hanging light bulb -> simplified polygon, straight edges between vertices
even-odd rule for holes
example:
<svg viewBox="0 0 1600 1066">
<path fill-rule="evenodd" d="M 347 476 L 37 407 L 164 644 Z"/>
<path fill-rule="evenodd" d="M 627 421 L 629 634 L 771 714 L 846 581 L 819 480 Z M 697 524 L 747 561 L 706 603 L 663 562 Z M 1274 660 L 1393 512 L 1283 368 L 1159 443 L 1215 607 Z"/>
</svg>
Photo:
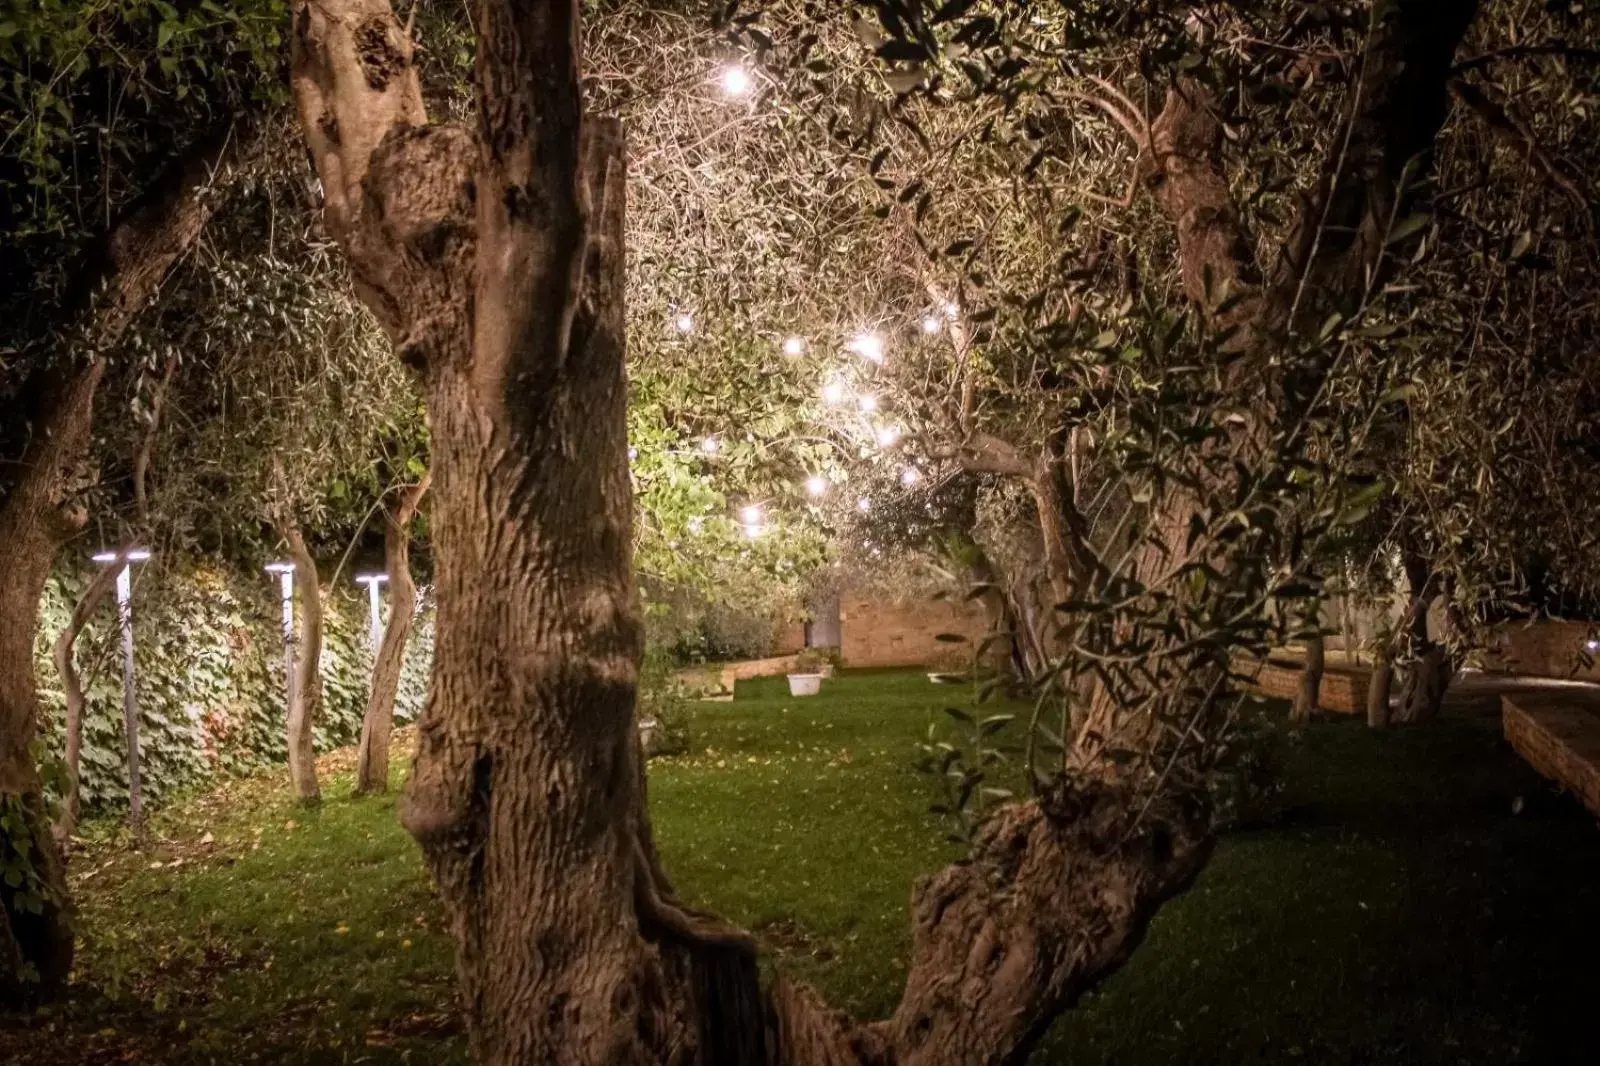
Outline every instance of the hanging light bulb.
<svg viewBox="0 0 1600 1066">
<path fill-rule="evenodd" d="M 900 478 L 902 485 L 909 487 L 914 485 L 919 481 L 921 476 L 919 471 L 914 467 L 907 467 L 902 472 Z"/>
<path fill-rule="evenodd" d="M 695 323 L 692 313 L 685 311 L 678 314 L 674 320 L 674 326 L 681 334 L 688 334 L 693 331 Z"/>
<path fill-rule="evenodd" d="M 819 475 L 813 475 L 807 479 L 805 485 L 807 493 L 814 497 L 819 497 L 827 493 L 829 485 L 827 479 Z"/>
<path fill-rule="evenodd" d="M 708 455 L 714 455 L 720 450 L 720 443 L 717 437 L 713 436 L 708 436 L 703 441 L 701 445 L 702 451 Z"/>
<path fill-rule="evenodd" d="M 849 350 L 872 362 L 880 364 L 884 361 L 886 350 L 884 338 L 878 332 L 861 332 L 847 344 Z"/>
<path fill-rule="evenodd" d="M 900 439 L 900 430 L 893 426 L 879 427 L 876 436 L 877 441 L 880 447 L 887 448 L 892 446 Z"/>
<path fill-rule="evenodd" d="M 870 394 L 859 397 L 858 402 L 858 406 L 861 412 L 866 413 L 871 413 L 877 410 L 879 405 L 878 397 Z"/>
<path fill-rule="evenodd" d="M 871 505 L 871 500 L 867 497 L 863 496 L 858 501 L 857 505 L 858 509 L 864 513 L 870 511 Z"/>
<path fill-rule="evenodd" d="M 783 350 L 786 355 L 792 357 L 798 357 L 805 353 L 807 346 L 806 339 L 797 335 L 791 335 L 784 341 Z"/>
<path fill-rule="evenodd" d="M 923 318 L 921 326 L 923 333 L 930 336 L 940 333 L 943 328 L 943 322 L 936 316 L 930 315 Z"/>
<path fill-rule="evenodd" d="M 830 405 L 837 405 L 843 402 L 845 394 L 844 386 L 836 381 L 825 385 L 822 391 L 822 396 L 825 402 Z"/>
<path fill-rule="evenodd" d="M 753 82 L 749 73 L 741 64 L 731 64 L 723 70 L 720 80 L 723 92 L 727 96 L 731 98 L 737 98 L 745 96 L 752 90 Z"/>
<path fill-rule="evenodd" d="M 761 509 L 757 506 L 752 505 L 744 508 L 741 513 L 742 520 L 748 526 L 760 525 L 762 518 L 762 514 Z"/>
</svg>

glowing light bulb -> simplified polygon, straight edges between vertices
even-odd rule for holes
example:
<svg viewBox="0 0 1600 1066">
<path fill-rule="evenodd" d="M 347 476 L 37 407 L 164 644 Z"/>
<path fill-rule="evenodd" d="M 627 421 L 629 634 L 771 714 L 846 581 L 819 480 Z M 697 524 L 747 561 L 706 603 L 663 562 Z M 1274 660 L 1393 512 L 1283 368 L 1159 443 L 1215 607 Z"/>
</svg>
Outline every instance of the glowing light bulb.
<svg viewBox="0 0 1600 1066">
<path fill-rule="evenodd" d="M 858 509 L 864 513 L 870 511 L 871 507 L 871 500 L 867 497 L 862 497 L 858 500 L 857 505 Z"/>
<path fill-rule="evenodd" d="M 829 485 L 827 479 L 819 475 L 814 475 L 806 480 L 806 489 L 809 495 L 815 497 L 819 497 L 823 495 L 827 492 Z"/>
<path fill-rule="evenodd" d="M 681 334 L 688 334 L 692 332 L 695 324 L 693 315 L 688 312 L 681 312 L 674 318 L 674 326 Z"/>
<path fill-rule="evenodd" d="M 900 437 L 900 431 L 897 427 L 889 426 L 885 426 L 880 428 L 877 432 L 876 437 L 880 447 L 888 448 L 896 443 Z"/>
<path fill-rule="evenodd" d="M 926 317 L 922 320 L 921 327 L 924 334 L 929 335 L 939 334 L 943 328 L 943 323 L 940 318 L 931 315 Z"/>
<path fill-rule="evenodd" d="M 744 508 L 741 513 L 742 520 L 747 525 L 753 526 L 761 524 L 762 513 L 759 507 L 752 505 Z"/>
<path fill-rule="evenodd" d="M 631 461 L 637 459 L 638 451 L 636 447 L 630 447 L 628 450 L 628 459 Z"/>
<path fill-rule="evenodd" d="M 758 538 L 764 533 L 765 529 L 763 526 L 753 524 L 744 526 L 744 532 L 747 538 L 753 540 Z"/>
<path fill-rule="evenodd" d="M 878 410 L 879 402 L 876 396 L 868 394 L 860 397 L 858 401 L 859 410 L 865 413 L 870 413 Z"/>
<path fill-rule="evenodd" d="M 750 92 L 753 85 L 752 79 L 748 71 L 742 65 L 734 64 L 724 69 L 721 76 L 721 84 L 724 94 L 729 97 L 736 98 L 745 96 Z"/>
<path fill-rule="evenodd" d="M 849 350 L 872 362 L 881 364 L 884 360 L 886 350 L 884 338 L 880 334 L 873 332 L 863 332 L 854 337 L 847 346 Z"/>
<path fill-rule="evenodd" d="M 919 471 L 913 467 L 907 467 L 902 473 L 900 478 L 902 485 L 909 487 L 914 485 L 919 481 L 921 476 Z"/>
<path fill-rule="evenodd" d="M 1593 652 L 1600 651 L 1600 641 L 1594 640 L 1588 640 L 1586 643 L 1586 647 L 1588 651 Z"/>
<path fill-rule="evenodd" d="M 958 304 L 954 301 L 945 301 L 942 306 L 942 310 L 946 318 L 951 319 L 958 318 L 960 311 Z"/>
<path fill-rule="evenodd" d="M 784 342 L 783 347 L 784 353 L 791 357 L 798 357 L 805 353 L 807 346 L 805 339 L 797 335 L 789 336 Z"/>
<path fill-rule="evenodd" d="M 825 402 L 831 405 L 837 405 L 843 401 L 845 394 L 844 386 L 837 382 L 830 382 L 822 389 L 822 396 Z"/>
<path fill-rule="evenodd" d="M 701 443 L 701 448 L 703 452 L 709 455 L 714 455 L 720 450 L 720 443 L 717 437 L 713 436 L 709 436 Z"/>
</svg>

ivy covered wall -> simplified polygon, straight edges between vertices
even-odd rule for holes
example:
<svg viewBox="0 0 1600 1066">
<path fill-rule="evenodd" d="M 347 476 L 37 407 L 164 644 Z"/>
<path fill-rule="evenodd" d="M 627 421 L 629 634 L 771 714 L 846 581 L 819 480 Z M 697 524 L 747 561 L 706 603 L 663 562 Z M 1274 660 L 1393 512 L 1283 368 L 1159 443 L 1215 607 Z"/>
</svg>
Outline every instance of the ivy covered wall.
<svg viewBox="0 0 1600 1066">
<path fill-rule="evenodd" d="M 280 601 L 275 580 L 202 566 L 178 568 L 149 565 L 135 567 L 133 587 L 136 673 L 145 805 L 153 808 L 172 792 L 216 775 L 240 773 L 285 761 L 285 694 Z M 122 717 L 122 653 L 114 600 L 111 596 L 78 638 L 76 660 L 87 699 L 81 763 L 81 797 L 85 812 L 115 809 L 127 805 L 126 745 Z M 314 730 L 319 753 L 358 740 L 370 680 L 372 653 L 368 640 L 368 608 L 364 589 L 324 591 L 323 708 Z M 45 719 L 41 731 L 46 760 L 63 756 L 65 700 L 51 651 L 92 571 L 58 571 L 47 589 L 35 651 Z M 432 654 L 433 614 L 431 602 L 425 602 L 413 626 L 396 707 L 397 720 L 408 723 L 421 712 Z"/>
</svg>

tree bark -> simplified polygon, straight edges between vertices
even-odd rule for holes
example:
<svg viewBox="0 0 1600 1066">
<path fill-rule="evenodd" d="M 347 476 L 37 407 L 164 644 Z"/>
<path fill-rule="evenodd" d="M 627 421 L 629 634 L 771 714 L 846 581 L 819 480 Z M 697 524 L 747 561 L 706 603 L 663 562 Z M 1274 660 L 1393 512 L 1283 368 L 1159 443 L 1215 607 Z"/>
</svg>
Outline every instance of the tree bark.
<svg viewBox="0 0 1600 1066">
<path fill-rule="evenodd" d="M 1308 637 L 1306 659 L 1302 669 L 1295 699 L 1292 705 L 1290 719 L 1297 723 L 1307 723 L 1319 708 L 1320 688 L 1325 670 L 1325 648 L 1324 637 L 1320 630 Z"/>
<path fill-rule="evenodd" d="M 633 708 L 642 632 L 632 570 L 623 365 L 623 160 L 619 126 L 579 115 L 576 0 L 483 1 L 476 7 L 479 132 L 426 125 L 409 39 L 383 0 L 296 0 L 293 83 L 304 131 L 325 186 L 328 226 L 348 254 L 362 296 L 427 383 L 436 480 L 432 520 L 439 615 L 434 673 L 402 819 L 421 845 L 449 915 L 473 1056 L 481 1064 L 761 1063 L 776 1066 L 944 1066 L 1019 1063 L 1056 1014 L 1127 957 L 1161 902 L 1190 883 L 1210 848 L 1204 806 L 1169 795 L 1144 808 L 1113 784 L 1059 781 L 1037 800 L 1002 808 L 982 829 L 972 857 L 918 886 L 912 969 L 900 1007 L 887 1022 L 863 1027 L 789 983 L 762 997 L 748 938 L 674 902 L 651 842 Z M 1193 238 L 1212 223 L 1194 216 L 1179 227 Z"/>
<path fill-rule="evenodd" d="M 322 645 L 323 617 L 320 583 L 315 560 L 308 550 L 298 526 L 292 518 L 280 519 L 281 531 L 289 547 L 300 597 L 300 618 L 296 643 L 297 653 L 293 682 L 288 701 L 286 725 L 288 758 L 291 782 L 299 803 L 310 806 L 321 802 L 315 762 L 314 726 L 321 713 L 322 691 L 320 664 Z"/>
<path fill-rule="evenodd" d="M 1391 709 L 1390 702 L 1393 674 L 1393 664 L 1388 648 L 1384 647 L 1377 653 L 1366 696 L 1366 716 L 1368 726 L 1373 729 L 1386 729 L 1390 724 Z"/>
<path fill-rule="evenodd" d="M 390 613 L 375 659 L 371 691 L 363 722 L 358 753 L 356 795 L 388 791 L 389 751 L 395 703 L 404 662 L 406 646 L 416 608 L 416 586 L 410 570 L 409 557 L 412 521 L 431 479 L 426 473 L 419 483 L 403 490 L 394 511 L 386 515 L 385 538 L 385 555 L 390 591 Z"/>
<path fill-rule="evenodd" d="M 1439 591 L 1439 579 L 1419 549 L 1408 545 L 1401 554 L 1411 592 L 1405 625 L 1399 635 L 1408 645 L 1398 710 L 1393 715 L 1393 722 L 1411 724 L 1432 720 L 1439 712 L 1453 667 L 1446 647 L 1431 638 L 1428 616 Z"/>
<path fill-rule="evenodd" d="M 65 696 L 65 756 L 68 791 L 62 800 L 55 831 L 58 840 L 65 841 L 75 829 L 80 809 L 80 764 L 83 718 L 86 700 L 74 661 L 75 644 L 84 627 L 116 583 L 119 566 L 107 565 L 97 572 L 80 597 L 67 626 L 58 637 L 53 649 L 53 659 L 62 680 Z"/>
<path fill-rule="evenodd" d="M 34 857 L 46 897 L 38 913 L 18 912 L 18 890 L 0 883 L 0 908 L 8 920 L 0 924 L 0 1001 L 51 998 L 59 991 L 72 964 L 72 941 L 63 863 L 49 831 L 38 773 L 29 753 L 39 713 L 33 650 L 40 601 L 59 546 L 82 529 L 88 518 L 73 498 L 70 476 L 84 461 L 91 435 L 95 395 L 106 368 L 106 350 L 118 342 L 137 313 L 151 301 L 170 268 L 190 247 L 215 209 L 208 184 L 230 141 L 224 135 L 203 141 L 137 201 L 110 231 L 91 265 L 80 272 L 79 298 L 69 301 L 69 313 L 85 321 L 65 344 L 82 345 L 82 352 L 54 352 L 24 390 L 37 430 L 25 447 L 0 512 L 0 803 L 15 810 L 23 829 L 11 835 L 0 829 L 0 850 L 26 848 Z"/>
</svg>

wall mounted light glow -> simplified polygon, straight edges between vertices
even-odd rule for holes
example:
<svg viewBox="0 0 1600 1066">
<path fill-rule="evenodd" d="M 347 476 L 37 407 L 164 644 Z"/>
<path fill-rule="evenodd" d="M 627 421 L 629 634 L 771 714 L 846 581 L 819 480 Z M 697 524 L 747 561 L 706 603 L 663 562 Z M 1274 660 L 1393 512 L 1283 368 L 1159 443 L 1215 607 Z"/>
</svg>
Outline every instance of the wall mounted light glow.
<svg viewBox="0 0 1600 1066">
<path fill-rule="evenodd" d="M 381 603 L 380 586 L 390 579 L 386 573 L 357 574 L 354 580 L 367 586 L 369 595 L 369 639 L 375 653 L 379 647 L 382 633 L 381 616 Z"/>
<path fill-rule="evenodd" d="M 722 73 L 720 79 L 722 89 L 725 95 L 732 98 L 738 98 L 748 95 L 753 86 L 753 81 L 749 73 L 742 65 L 732 64 L 725 68 Z"/>
<path fill-rule="evenodd" d="M 829 485 L 827 479 L 819 475 L 813 475 L 806 480 L 806 489 L 809 495 L 815 497 L 819 497 L 827 493 Z"/>
<path fill-rule="evenodd" d="M 117 608 L 123 647 L 123 704 L 125 735 L 127 744 L 130 809 L 130 820 L 137 829 L 142 823 L 142 798 L 140 780 L 139 720 L 136 695 L 131 575 L 131 564 L 150 560 L 151 552 L 141 549 L 130 549 L 123 552 L 100 552 L 93 556 L 94 562 L 113 565 L 121 564 L 116 579 Z"/>
<path fill-rule="evenodd" d="M 1588 640 L 1586 643 L 1586 647 L 1588 651 L 1593 652 L 1600 651 L 1600 640 Z"/>
<path fill-rule="evenodd" d="M 688 334 L 693 331 L 695 323 L 694 316 L 688 312 L 681 312 L 674 317 L 674 326 L 681 334 Z"/>
<path fill-rule="evenodd" d="M 265 567 L 266 572 L 278 576 L 280 584 L 286 689 L 286 708 L 292 705 L 295 694 L 295 640 L 293 603 L 295 566 L 294 562 L 272 562 Z"/>
<path fill-rule="evenodd" d="M 881 335 L 875 332 L 862 332 L 854 337 L 847 346 L 849 350 L 872 362 L 880 364 L 885 361 L 886 347 L 884 339 Z"/>
<path fill-rule="evenodd" d="M 797 357 L 803 355 L 808 347 L 804 338 L 797 335 L 792 335 L 785 339 L 783 346 L 784 353 L 791 357 Z"/>
</svg>

